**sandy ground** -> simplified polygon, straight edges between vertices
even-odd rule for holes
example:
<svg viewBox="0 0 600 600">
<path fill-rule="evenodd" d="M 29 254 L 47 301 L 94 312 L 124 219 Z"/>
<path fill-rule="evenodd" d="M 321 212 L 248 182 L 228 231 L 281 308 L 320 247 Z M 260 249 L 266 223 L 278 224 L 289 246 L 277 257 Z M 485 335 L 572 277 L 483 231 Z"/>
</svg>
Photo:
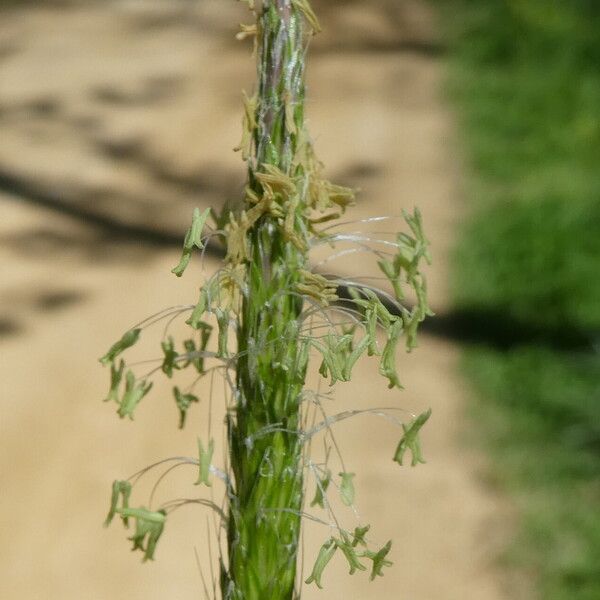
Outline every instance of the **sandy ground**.
<svg viewBox="0 0 600 600">
<path fill-rule="evenodd" d="M 200 274 L 199 267 L 179 282 L 170 273 L 191 208 L 238 198 L 245 171 L 233 149 L 240 135 L 240 88 L 251 89 L 253 65 L 246 47 L 231 42 L 236 23 L 247 18 L 239 5 L 206 0 L 202 3 L 141 1 L 90 3 L 12 11 L 0 17 L 0 259 L 2 266 L 0 293 L 1 471 L 0 598 L 72 600 L 199 598 L 203 596 L 194 547 L 205 570 L 209 560 L 205 514 L 191 507 L 173 515 L 153 564 L 140 565 L 119 527 L 101 528 L 111 481 L 163 457 L 194 454 L 196 433 L 205 431 L 206 405 L 193 414 L 186 432 L 176 430 L 176 414 L 166 383 L 141 407 L 134 423 L 117 420 L 112 408 L 101 403 L 108 381 L 96 358 L 125 328 L 166 306 L 194 302 Z M 405 391 L 390 393 L 370 362 L 359 367 L 354 383 L 337 389 L 336 410 L 395 404 L 415 413 L 431 406 L 435 413 L 423 436 L 427 465 L 412 470 L 390 461 L 399 433 L 376 419 L 355 420 L 339 428 L 339 442 L 350 470 L 357 472 L 358 504 L 363 522 L 370 522 L 375 541 L 394 540 L 394 567 L 374 584 L 361 575 L 350 578 L 341 559 L 325 574 L 326 592 L 304 587 L 303 598 L 446 600 L 502 599 L 501 578 L 492 561 L 506 523 L 503 505 L 481 482 L 479 458 L 464 445 L 464 385 L 456 374 L 457 350 L 450 341 L 423 334 L 418 352 L 399 357 Z M 451 121 L 440 99 L 441 64 L 428 10 L 419 2 L 371 2 L 324 3 L 323 19 L 327 33 L 315 42 L 310 70 L 309 120 L 317 147 L 334 180 L 363 188 L 353 217 L 392 214 L 419 204 L 424 214 L 435 260 L 429 273 L 433 308 L 445 311 L 447 254 L 461 209 Z M 163 496 L 189 494 L 190 472 L 168 479 Z M 305 539 L 308 563 L 328 532 L 309 526 Z M 371 267 L 357 261 L 336 265 L 339 272 L 355 273 Z"/>
</svg>

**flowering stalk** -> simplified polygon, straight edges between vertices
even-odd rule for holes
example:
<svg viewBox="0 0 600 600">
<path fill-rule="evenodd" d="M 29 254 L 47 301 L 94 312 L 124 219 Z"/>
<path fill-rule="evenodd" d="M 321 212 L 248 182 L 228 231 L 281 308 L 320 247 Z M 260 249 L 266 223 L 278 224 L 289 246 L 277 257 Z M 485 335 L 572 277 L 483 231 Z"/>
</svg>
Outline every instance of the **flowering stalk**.
<svg viewBox="0 0 600 600">
<path fill-rule="evenodd" d="M 302 296 L 296 291 L 307 264 L 307 245 L 304 238 L 306 201 L 297 185 L 303 178 L 303 166 L 297 160 L 304 126 L 304 22 L 299 9 L 288 0 L 273 0 L 264 3 L 257 22 L 258 71 L 259 87 L 250 121 L 249 181 L 246 209 L 253 223 L 245 232 L 244 253 L 227 255 L 231 265 L 244 264 L 247 290 L 242 302 L 237 339 L 240 356 L 236 371 L 236 382 L 239 393 L 233 413 L 228 420 L 230 459 L 233 476 L 233 485 L 228 526 L 229 569 L 223 576 L 225 596 L 241 600 L 287 600 L 293 597 L 303 501 L 303 477 L 300 403 L 308 359 L 307 342 L 301 340 L 299 319 L 303 306 Z M 232 220 L 234 230 L 241 222 Z"/>
<path fill-rule="evenodd" d="M 249 169 L 242 207 L 224 212 L 212 233 L 203 234 L 209 213 L 196 210 L 184 243 L 182 259 L 172 272 L 181 277 L 196 248 L 203 249 L 209 237 L 223 237 L 227 250 L 222 268 L 201 287 L 200 296 L 187 321 L 193 333 L 178 351 L 172 338 L 163 340 L 161 370 L 169 379 L 182 369 L 193 367 L 200 378 L 213 368 L 222 369 L 231 392 L 227 414 L 228 468 L 220 469 L 211 462 L 215 441 L 199 442 L 197 459 L 176 457 L 149 467 L 128 480 L 114 482 L 107 524 L 118 514 L 125 524 L 135 519 L 134 549 L 142 549 L 145 558 L 152 558 L 170 511 L 191 501 L 216 511 L 226 532 L 226 555 L 221 557 L 221 590 L 224 600 L 291 600 L 300 596 L 297 570 L 301 521 L 306 509 L 305 494 L 309 475 L 316 487 L 312 505 L 325 511 L 325 519 L 311 517 L 333 528 L 306 582 L 321 586 L 324 568 L 338 550 L 348 562 L 351 573 L 366 569 L 365 562 L 371 562 L 371 579 L 382 574 L 392 542 L 372 551 L 367 525 L 348 530 L 341 526 L 328 501 L 328 488 L 333 481 L 344 505 L 354 504 L 353 474 L 342 469 L 336 477 L 328 462 L 316 465 L 310 459 L 308 441 L 344 419 L 369 412 L 401 425 L 404 430 L 393 458 L 401 465 L 408 450 L 414 465 L 423 461 L 417 434 L 431 413 L 424 413 L 406 424 L 382 408 L 326 415 L 318 394 L 304 388 L 310 356 L 320 356 L 319 373 L 333 384 L 351 379 L 353 367 L 362 355 L 379 356 L 379 370 L 391 387 L 401 387 L 396 370 L 395 349 L 403 335 L 409 350 L 415 346 L 416 327 L 430 312 L 426 304 L 425 280 L 419 268 L 422 259 L 429 259 L 419 213 L 404 216 L 411 233 L 398 233 L 394 242 L 363 231 L 344 232 L 336 220 L 354 200 L 353 191 L 325 180 L 304 125 L 304 66 L 308 38 L 320 28 L 307 0 L 246 0 L 257 21 L 243 26 L 238 38 L 254 36 L 258 68 L 258 88 L 254 96 L 245 98 L 244 131 L 239 149 Z M 204 498 L 171 501 L 156 509 L 128 506 L 134 483 L 147 471 L 166 463 L 195 465 L 198 469 L 197 485 L 211 485 L 215 476 L 225 484 L 226 512 Z M 356 248 L 338 253 L 370 250 L 394 291 L 394 296 L 365 283 L 326 276 L 310 265 L 309 252 L 318 245 L 355 244 Z M 142 329 L 157 321 L 190 310 L 184 307 L 167 311 L 129 331 L 100 360 L 111 367 L 111 385 L 107 400 L 118 402 L 118 415 L 133 417 L 134 410 L 152 386 L 148 376 L 138 377 L 118 357 L 139 340 Z M 182 427 L 189 409 L 198 401 L 192 384 L 188 390 L 172 388 Z M 416 302 L 411 310 L 403 306 L 405 288 L 412 290 Z M 311 410 L 323 420 L 307 429 L 307 415 Z M 236 352 L 229 349 L 229 331 L 236 333 Z M 381 325 L 386 333 L 382 348 L 376 332 Z M 345 317 L 343 321 L 328 313 L 332 308 Z M 339 286 L 345 287 L 345 298 L 337 297 Z M 207 368 L 207 361 L 217 361 L 217 367 Z M 219 337 L 211 347 L 213 329 Z M 373 223 L 393 219 L 378 216 Z"/>
</svg>

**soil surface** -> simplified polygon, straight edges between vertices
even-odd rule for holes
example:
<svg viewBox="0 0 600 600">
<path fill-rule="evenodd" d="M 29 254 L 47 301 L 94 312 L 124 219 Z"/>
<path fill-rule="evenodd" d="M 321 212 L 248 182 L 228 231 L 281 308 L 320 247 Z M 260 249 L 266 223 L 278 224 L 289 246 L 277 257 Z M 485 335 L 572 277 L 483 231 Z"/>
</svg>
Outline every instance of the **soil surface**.
<svg viewBox="0 0 600 600">
<path fill-rule="evenodd" d="M 232 41 L 238 22 L 248 20 L 241 4 L 211 1 L 185 2 L 140 0 L 113 2 L 30 3 L 24 8 L 5 10 L 0 17 L 0 258 L 3 267 L 0 291 L 1 472 L 0 597 L 32 600 L 191 599 L 204 597 L 194 547 L 206 576 L 210 580 L 207 518 L 201 508 L 187 507 L 173 514 L 152 564 L 141 564 L 118 524 L 102 529 L 111 482 L 163 457 L 195 454 L 196 434 L 206 432 L 207 399 L 190 417 L 188 428 L 180 433 L 168 383 L 161 383 L 139 409 L 134 423 L 117 419 L 112 406 L 102 404 L 109 378 L 96 359 L 127 327 L 165 307 L 194 302 L 202 272 L 196 264 L 181 281 L 170 275 L 192 209 L 239 199 L 245 168 L 232 150 L 240 136 L 241 88 L 252 88 L 253 64 L 248 45 Z M 357 504 L 377 543 L 393 539 L 393 568 L 372 584 L 364 573 L 349 577 L 344 562 L 336 559 L 325 576 L 326 591 L 304 586 L 303 598 L 446 600 L 500 600 L 503 595 L 494 557 L 506 523 L 504 504 L 482 483 L 480 459 L 465 445 L 465 388 L 456 371 L 457 349 L 453 341 L 424 331 L 418 351 L 399 357 L 404 392 L 389 392 L 374 363 L 363 362 L 353 383 L 339 386 L 330 411 L 395 405 L 415 414 L 431 406 L 434 414 L 422 437 L 427 464 L 414 469 L 396 465 L 391 459 L 400 432 L 388 423 L 366 416 L 336 426 L 347 469 L 356 472 Z M 316 146 L 334 181 L 363 189 L 350 218 L 393 214 L 417 204 L 422 210 L 435 257 L 429 275 L 432 308 L 442 314 L 447 310 L 447 258 L 461 210 L 451 119 L 441 98 L 443 50 L 435 36 L 430 11 L 419 1 L 346 2 L 317 2 L 326 32 L 312 45 L 308 115 Z M 174 474 L 161 488 L 160 499 L 197 494 L 193 472 Z M 307 571 L 328 530 L 307 526 L 305 543 Z M 373 264 L 357 259 L 336 262 L 336 272 L 357 275 L 374 274 Z M 213 424 L 219 422 L 218 393 L 214 391 Z M 206 271 L 216 268 L 217 257 L 207 256 Z M 351 527 L 355 516 L 343 514 Z"/>
</svg>

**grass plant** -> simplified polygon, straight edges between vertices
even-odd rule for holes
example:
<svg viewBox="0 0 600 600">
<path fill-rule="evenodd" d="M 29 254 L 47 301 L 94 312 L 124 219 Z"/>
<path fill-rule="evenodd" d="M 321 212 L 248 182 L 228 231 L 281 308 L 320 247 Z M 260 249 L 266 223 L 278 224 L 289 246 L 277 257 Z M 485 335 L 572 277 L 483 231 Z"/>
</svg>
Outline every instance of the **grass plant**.
<svg viewBox="0 0 600 600">
<path fill-rule="evenodd" d="M 469 191 L 472 211 L 457 249 L 454 273 L 454 304 L 465 315 L 486 315 L 487 346 L 468 349 L 464 365 L 480 398 L 474 407 L 486 443 L 494 454 L 497 481 L 512 494 L 522 516 L 520 534 L 506 558 L 534 576 L 540 597 L 549 600 L 589 600 L 600 597 L 600 527 L 596 512 L 600 499 L 600 364 L 597 344 L 600 333 L 600 77 L 600 4 L 585 0 L 520 0 L 439 0 L 447 30 L 451 69 L 450 88 L 460 113 L 470 174 Z"/>
<path fill-rule="evenodd" d="M 347 560 L 351 573 L 369 568 L 372 580 L 390 565 L 391 542 L 374 548 L 367 524 L 348 529 L 339 522 L 328 499 L 336 490 L 343 505 L 355 504 L 354 474 L 333 466 L 333 425 L 364 412 L 377 413 L 403 428 L 393 459 L 402 464 L 408 451 L 414 465 L 422 461 L 418 432 L 430 416 L 428 412 L 402 423 L 392 410 L 345 411 L 331 416 L 324 409 L 321 392 L 306 388 L 307 369 L 316 357 L 320 375 L 332 384 L 350 380 L 355 363 L 365 354 L 379 358 L 379 371 L 392 387 L 401 388 L 394 354 L 401 339 L 412 350 L 418 325 L 429 313 L 420 263 L 429 257 L 419 212 L 403 214 L 408 230 L 386 239 L 369 232 L 368 225 L 397 222 L 397 217 L 379 217 L 357 221 L 338 221 L 354 200 L 354 191 L 326 180 L 304 124 L 304 72 L 308 41 L 321 28 L 307 0 L 246 0 L 255 22 L 241 27 L 239 39 L 252 38 L 257 59 L 257 90 L 244 98 L 244 126 L 239 151 L 247 166 L 248 178 L 242 205 L 219 214 L 196 210 L 174 275 L 181 276 L 196 253 L 215 241 L 222 241 L 227 251 L 221 268 L 203 283 L 196 305 L 168 309 L 126 332 L 100 360 L 112 370 L 108 399 L 117 403 L 119 416 L 131 418 L 152 386 L 150 375 L 137 376 L 121 357 L 155 323 L 187 312 L 190 337 L 179 344 L 166 334 L 162 342 L 163 355 L 154 371 L 173 379 L 186 368 L 196 371 L 197 379 L 189 388 L 173 387 L 181 427 L 198 400 L 193 390 L 199 379 L 214 371 L 222 373 L 229 393 L 225 426 L 229 461 L 222 468 L 213 465 L 214 439 L 198 439 L 198 458 L 171 458 L 145 469 L 131 479 L 114 482 L 107 524 L 118 516 L 126 524 L 135 520 L 134 547 L 151 560 L 171 511 L 191 501 L 213 510 L 221 523 L 225 548 L 220 559 L 221 598 L 235 600 L 289 600 L 300 597 L 301 579 L 298 568 L 302 519 L 307 518 L 323 523 L 330 531 L 306 582 L 321 587 L 324 568 L 337 552 Z M 197 470 L 197 485 L 210 487 L 216 479 L 224 485 L 225 509 L 203 497 L 171 501 L 159 506 L 130 506 L 134 484 L 153 468 L 189 464 Z M 311 262 L 312 249 L 331 246 L 330 260 L 347 253 L 369 251 L 393 289 L 394 296 L 364 282 L 322 274 Z M 312 462 L 309 442 L 319 434 L 326 437 L 326 462 Z M 315 488 L 314 501 L 307 507 L 307 487 Z M 407 290 L 415 299 L 411 309 L 404 305 Z M 384 327 L 384 344 L 378 338 L 378 327 Z M 320 516 L 307 511 L 312 507 L 322 512 Z M 234 336 L 236 349 L 229 348 Z"/>
</svg>

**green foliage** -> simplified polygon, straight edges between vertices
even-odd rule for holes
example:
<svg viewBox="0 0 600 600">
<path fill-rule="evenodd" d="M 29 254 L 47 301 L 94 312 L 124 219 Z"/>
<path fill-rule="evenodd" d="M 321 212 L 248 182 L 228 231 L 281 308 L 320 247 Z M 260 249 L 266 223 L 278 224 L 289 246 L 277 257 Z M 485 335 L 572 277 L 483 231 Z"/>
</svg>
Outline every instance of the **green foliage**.
<svg viewBox="0 0 600 600">
<path fill-rule="evenodd" d="M 542 327 L 564 324 L 584 330 L 600 330 L 600 280 L 597 265 L 600 254 L 600 236 L 596 235 L 600 222 L 600 171 L 596 165 L 600 149 L 600 74 L 597 68 L 600 52 L 597 32 L 600 27 L 600 13 L 595 2 L 563 0 L 549 3 L 532 0 L 517 2 L 448 0 L 449 34 L 455 59 L 451 90 L 460 105 L 474 178 L 472 195 L 476 199 L 474 217 L 467 226 L 465 242 L 459 247 L 456 263 L 461 265 L 455 280 L 455 296 L 460 307 L 484 306 Z"/>
<path fill-rule="evenodd" d="M 489 334 L 501 329 L 504 339 L 517 338 L 505 351 L 479 349 L 467 352 L 466 367 L 480 394 L 476 417 L 484 426 L 482 437 L 494 453 L 499 481 L 514 494 L 524 515 L 520 538 L 512 546 L 509 559 L 537 576 L 541 597 L 556 600 L 588 600 L 599 597 L 600 530 L 597 525 L 598 483 L 599 363 L 594 345 L 600 330 L 600 235 L 600 171 L 597 164 L 600 153 L 600 4 L 587 0 L 572 0 L 507 2 L 500 0 L 445 0 L 443 6 L 453 67 L 451 89 L 461 113 L 472 176 L 473 211 L 456 254 L 454 284 L 456 305 L 466 314 L 486 314 Z M 516 343 L 524 330 L 532 333 L 530 342 Z M 581 347 L 572 351 L 574 339 Z"/>
<path fill-rule="evenodd" d="M 520 535 L 511 548 L 508 558 L 515 566 L 532 570 L 537 575 L 541 596 L 558 600 L 576 599 L 590 600 L 600 594 L 600 583 L 597 566 L 600 560 L 600 529 L 596 508 L 600 503 L 600 389 L 600 362 L 597 357 L 566 353 L 531 346 L 517 348 L 508 353 L 478 349 L 467 353 L 465 365 L 482 401 L 474 407 L 474 418 L 485 425 L 482 437 L 495 459 L 497 480 L 515 496 L 524 516 Z"/>
<path fill-rule="evenodd" d="M 563 338 L 569 338 L 572 330 L 586 332 L 600 329 L 600 278 L 598 274 L 598 260 L 600 256 L 600 186 L 593 196 L 572 199 L 572 191 L 561 198 L 555 190 L 540 197 L 526 199 L 522 206 L 514 197 L 505 202 L 477 212 L 468 228 L 456 260 L 462 267 L 456 279 L 457 303 L 464 307 L 478 307 L 514 318 L 516 322 L 528 323 L 542 330 L 548 328 L 558 331 Z"/>
</svg>

